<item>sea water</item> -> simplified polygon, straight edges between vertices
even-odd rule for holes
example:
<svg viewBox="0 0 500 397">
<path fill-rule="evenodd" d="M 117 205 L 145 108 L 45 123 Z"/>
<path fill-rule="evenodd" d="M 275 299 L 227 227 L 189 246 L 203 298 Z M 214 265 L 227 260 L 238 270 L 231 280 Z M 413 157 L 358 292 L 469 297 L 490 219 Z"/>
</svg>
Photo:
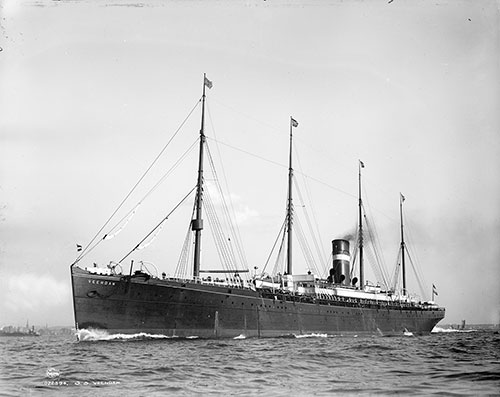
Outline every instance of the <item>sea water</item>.
<svg viewBox="0 0 500 397">
<path fill-rule="evenodd" d="M 195 395 L 278 396 L 379 395 L 500 395 L 500 335 L 493 331 L 445 332 L 437 328 L 431 335 L 414 337 L 410 332 L 397 337 L 333 336 L 322 334 L 263 339 L 247 338 L 243 334 L 234 339 L 206 340 L 197 338 L 179 339 L 147 334 L 127 335 L 109 335 L 104 332 L 80 332 L 78 337 L 57 337 L 53 336 L 0 338 L 0 395 L 124 396 L 133 395 L 156 396 L 174 395 L 189 396 Z"/>
</svg>

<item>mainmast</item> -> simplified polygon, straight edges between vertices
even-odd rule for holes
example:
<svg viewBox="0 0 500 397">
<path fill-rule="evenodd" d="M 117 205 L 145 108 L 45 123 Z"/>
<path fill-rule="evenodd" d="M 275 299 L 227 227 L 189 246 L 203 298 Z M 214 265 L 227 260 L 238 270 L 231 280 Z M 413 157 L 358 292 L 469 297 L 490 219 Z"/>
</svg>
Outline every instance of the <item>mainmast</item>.
<svg viewBox="0 0 500 397">
<path fill-rule="evenodd" d="M 405 263 L 405 247 L 403 227 L 403 215 L 402 208 L 405 198 L 400 192 L 400 217 L 401 239 L 401 244 L 402 266 L 402 280 L 403 292 L 402 290 L 403 295 L 406 295 L 406 284 Z"/>
<path fill-rule="evenodd" d="M 287 274 L 292 274 L 292 235 L 293 213 L 292 190 L 292 180 L 293 176 L 292 159 L 292 142 L 293 138 L 292 131 L 293 127 L 298 127 L 298 122 L 291 117 L 290 118 L 290 137 L 289 160 L 288 187 L 287 212 L 287 235 L 288 239 L 287 250 Z"/>
<path fill-rule="evenodd" d="M 361 168 L 364 168 L 364 163 L 359 159 L 358 172 L 358 195 L 359 199 L 358 203 L 359 207 L 359 230 L 358 234 L 359 238 L 358 237 L 359 251 L 359 266 L 360 286 L 362 290 L 364 287 L 364 275 L 363 252 L 363 232 L 362 213 L 362 209 L 361 186 Z"/>
<path fill-rule="evenodd" d="M 203 170 L 204 146 L 206 139 L 204 132 L 205 102 L 206 95 L 205 94 L 206 87 L 211 88 L 212 86 L 212 82 L 206 78 L 206 74 L 204 74 L 203 92 L 202 99 L 202 110 L 200 134 L 199 155 L 196 201 L 196 215 L 191 224 L 191 227 L 195 234 L 194 262 L 193 269 L 193 277 L 195 278 L 199 277 L 200 269 L 201 238 L 201 232 L 203 228 L 202 210 L 203 190 Z"/>
</svg>

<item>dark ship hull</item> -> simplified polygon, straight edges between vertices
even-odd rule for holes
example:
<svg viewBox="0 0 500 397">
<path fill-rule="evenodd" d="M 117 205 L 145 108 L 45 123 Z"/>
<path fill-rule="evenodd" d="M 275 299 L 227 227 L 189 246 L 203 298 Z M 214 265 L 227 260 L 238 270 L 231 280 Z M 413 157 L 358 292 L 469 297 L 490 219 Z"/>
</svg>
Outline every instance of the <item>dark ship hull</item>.
<svg viewBox="0 0 500 397">
<path fill-rule="evenodd" d="M 78 329 L 102 329 L 112 334 L 120 333 L 133 334 L 142 332 L 177 337 L 196 337 L 207 338 L 230 337 L 270 337 L 309 334 L 347 335 L 351 334 L 400 335 L 407 331 L 416 334 L 428 334 L 444 316 L 444 309 L 423 304 L 381 301 L 341 297 L 320 298 L 283 292 L 275 292 L 248 288 L 182 280 L 152 278 L 144 274 L 128 276 L 94 274 L 75 266 L 72 271 L 75 317 Z"/>
<path fill-rule="evenodd" d="M 364 282 L 361 184 L 361 169 L 365 165 L 359 160 L 359 288 L 357 277 L 351 278 L 349 240 L 333 240 L 332 267 L 326 280 L 317 278 L 310 270 L 306 275 L 294 274 L 292 265 L 293 187 L 292 148 L 293 128 L 298 127 L 298 122 L 290 116 L 290 135 L 287 206 L 286 217 L 283 225 L 280 252 L 286 252 L 286 269 L 272 277 L 263 273 L 246 282 L 241 279 L 240 273 L 248 273 L 246 266 L 238 266 L 229 237 L 234 235 L 234 225 L 225 233 L 213 207 L 208 190 L 204 190 L 204 156 L 206 141 L 204 126 L 206 87 L 211 88 L 213 83 L 204 76 L 198 166 L 195 203 L 191 219 L 191 227 L 194 237 L 192 272 L 175 272 L 192 275 L 192 279 L 161 279 L 142 272 L 142 268 L 134 273 L 132 260 L 129 275 L 118 274 L 116 268 L 122 269 L 121 263 L 135 251 L 147 247 L 163 224 L 191 193 L 187 194 L 182 201 L 125 256 L 118 262 L 110 262 L 107 268 L 88 268 L 84 270 L 77 266 L 82 258 L 99 243 L 118 234 L 128 222 L 142 200 L 113 228 L 96 243 L 96 239 L 166 148 L 168 143 L 117 209 L 83 251 L 78 244 L 77 249 L 82 252 L 71 267 L 76 329 L 103 329 L 111 333 L 146 333 L 180 337 L 270 337 L 316 333 L 334 335 L 356 334 L 401 335 L 404 331 L 419 334 L 429 333 L 444 316 L 444 310 L 431 302 L 424 303 L 412 301 L 406 294 L 405 278 L 404 243 L 402 238 L 402 262 L 403 296 L 394 297 L 395 289 L 383 291 Z M 201 242 L 203 227 L 203 207 L 212 223 L 214 238 L 224 271 L 228 277 L 223 281 L 201 278 Z M 214 270 L 203 269 L 204 273 L 221 274 L 221 268 Z M 218 184 L 217 174 L 212 170 L 213 180 Z M 185 239 L 185 247 L 189 247 L 189 239 Z M 156 185 L 146 194 L 145 199 Z M 226 207 L 226 217 L 230 213 Z"/>
</svg>

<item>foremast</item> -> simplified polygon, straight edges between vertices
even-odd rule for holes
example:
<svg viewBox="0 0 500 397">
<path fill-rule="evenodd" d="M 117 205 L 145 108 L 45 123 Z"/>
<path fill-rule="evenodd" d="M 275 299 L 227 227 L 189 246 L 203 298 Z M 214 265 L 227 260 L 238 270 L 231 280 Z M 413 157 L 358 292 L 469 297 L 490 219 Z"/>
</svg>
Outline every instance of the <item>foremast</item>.
<svg viewBox="0 0 500 397">
<path fill-rule="evenodd" d="M 202 101 L 202 109 L 200 133 L 199 152 L 198 175 L 197 179 L 196 198 L 195 206 L 196 210 L 195 218 L 191 221 L 191 227 L 195 234 L 195 239 L 193 271 L 193 278 L 198 278 L 200 273 L 201 240 L 201 236 L 203 228 L 202 210 L 203 194 L 203 173 L 204 149 L 206 138 L 204 132 L 205 105 L 206 91 L 206 87 L 211 88 L 213 83 L 207 79 L 206 74 L 204 74 Z"/>
<path fill-rule="evenodd" d="M 292 155 L 293 131 L 293 127 L 298 127 L 298 122 L 292 117 L 290 117 L 290 138 L 289 151 L 288 186 L 287 209 L 287 213 L 286 217 L 287 221 L 287 268 L 286 270 L 287 274 L 292 274 L 292 235 L 293 227 L 293 209 L 292 184 L 293 178 Z"/>
</svg>

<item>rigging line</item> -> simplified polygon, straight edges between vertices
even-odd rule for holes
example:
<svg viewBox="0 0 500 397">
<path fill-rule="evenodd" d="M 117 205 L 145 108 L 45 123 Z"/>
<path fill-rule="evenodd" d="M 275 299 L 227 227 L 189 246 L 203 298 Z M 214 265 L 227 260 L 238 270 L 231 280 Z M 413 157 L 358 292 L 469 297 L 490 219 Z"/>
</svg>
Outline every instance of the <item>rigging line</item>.
<svg viewBox="0 0 500 397">
<path fill-rule="evenodd" d="M 102 241 L 112 239 L 108 235 L 116 228 L 131 214 L 136 211 L 136 210 L 142 203 L 166 178 L 181 163 L 193 149 L 198 142 L 198 138 L 194 142 L 174 164 L 162 177 L 152 189 L 138 202 L 136 206 L 123 217 L 121 219 L 114 227 L 99 240 L 90 248 L 87 246 L 85 251 L 79 257 L 78 261 L 82 259 L 93 251 Z M 124 226 L 116 233 L 112 236 L 114 237 L 121 232 L 128 222 L 132 217 L 131 215 Z"/>
<path fill-rule="evenodd" d="M 314 273 L 319 274 L 319 272 L 310 248 L 306 238 L 299 218 L 297 216 L 296 221 L 295 230 L 297 230 L 297 237 L 303 253 L 304 257 L 309 268 L 308 270 L 312 270 Z"/>
<path fill-rule="evenodd" d="M 212 228 L 214 241 L 222 263 L 225 270 L 231 272 L 237 269 L 237 261 L 230 243 L 231 239 L 226 239 L 225 235 L 224 228 L 219 218 L 209 190 L 207 190 L 206 197 L 207 213 L 211 222 L 210 225 Z"/>
<path fill-rule="evenodd" d="M 298 137 L 294 137 L 294 141 L 299 142 L 313 151 L 322 156 L 330 164 L 334 163 L 339 166 L 343 169 L 343 171 L 351 172 L 352 170 L 351 162 L 349 160 L 349 165 L 345 165 L 345 163 L 337 161 L 335 156 L 330 153 L 327 154 L 311 145 L 306 141 L 303 140 Z M 385 194 L 390 193 L 386 190 L 380 189 L 379 184 L 375 184 L 370 181 L 365 175 L 364 178 L 363 187 L 365 188 L 366 185 L 375 186 L 381 192 Z"/>
<path fill-rule="evenodd" d="M 374 250 L 378 250 L 377 256 L 380 261 L 380 266 L 384 277 L 387 283 L 388 279 L 388 276 L 386 268 L 386 262 L 383 254 L 383 250 L 381 248 L 380 240 L 374 219 L 370 211 L 370 229 L 369 231 L 372 237 L 372 243 Z M 368 197 L 366 189 L 364 189 L 364 197 L 367 204 L 370 209 L 372 209 Z M 364 207 L 364 202 L 363 205 L 363 211 L 365 215 L 365 218 L 368 224 L 368 218 L 366 215 L 366 211 Z"/>
<path fill-rule="evenodd" d="M 120 264 L 131 254 L 157 229 L 164 223 L 173 212 L 177 210 L 177 208 L 181 206 L 182 204 L 191 194 L 197 187 L 198 186 L 194 186 L 172 210 L 160 221 L 158 225 L 153 228 L 133 249 L 118 262 Z"/>
<path fill-rule="evenodd" d="M 207 203 L 206 201 L 207 209 L 207 213 L 211 219 L 211 223 L 210 225 L 213 229 L 213 235 L 215 244 L 222 262 L 223 257 L 226 260 L 227 268 L 230 269 L 232 263 L 236 264 L 236 259 L 231 245 L 229 244 L 230 238 L 226 239 L 227 229 L 231 230 L 229 215 L 222 191 L 217 178 L 213 162 L 213 158 L 211 157 L 211 153 L 207 149 L 208 156 L 212 171 L 214 174 L 215 179 L 214 180 L 217 191 L 221 196 L 222 203 L 223 221 L 225 221 L 224 226 L 219 218 L 214 203 L 210 194 L 210 189 L 207 189 Z"/>
<path fill-rule="evenodd" d="M 365 218 L 366 228 L 368 232 L 369 241 L 371 242 L 371 247 L 373 251 L 375 261 L 377 266 L 378 266 L 378 270 L 382 279 L 386 286 L 388 285 L 388 276 L 385 270 L 385 264 L 382 257 L 377 245 L 378 241 L 377 242 L 377 237 L 374 232 L 374 230 L 376 231 L 375 227 L 365 214 Z"/>
<path fill-rule="evenodd" d="M 327 267 L 327 271 L 324 273 L 327 275 L 329 275 L 329 268 L 332 267 L 333 267 L 333 252 L 331 252 L 327 260 L 326 265 Z M 352 280 L 352 275 L 351 278 Z M 331 267 L 330 265 L 331 263 Z"/>
<path fill-rule="evenodd" d="M 161 183 L 180 165 L 195 147 L 198 144 L 199 140 L 198 137 L 182 155 L 172 166 L 160 179 L 146 195 L 142 198 L 140 202 L 144 201 L 154 190 L 156 190 Z"/>
<path fill-rule="evenodd" d="M 218 238 L 217 234 L 219 231 L 215 222 L 213 211 L 214 211 L 212 202 L 209 193 L 209 189 L 205 188 L 204 191 L 204 197 L 203 204 L 205 211 L 205 213 L 208 219 L 210 227 L 212 231 L 212 237 L 214 240 L 217 251 L 221 265 L 225 270 L 225 258 L 222 254 L 220 249 L 218 245 Z"/>
<path fill-rule="evenodd" d="M 206 209 L 206 213 L 212 230 L 212 235 L 219 257 L 221 263 L 225 271 L 231 270 L 231 256 L 229 252 L 225 243 L 224 233 L 218 217 L 210 194 L 208 188 L 204 193 L 204 204 Z"/>
<path fill-rule="evenodd" d="M 374 244 L 379 251 L 380 253 L 381 262 L 385 269 L 386 260 L 385 262 L 385 260 L 381 244 L 380 243 L 380 239 L 375 221 L 371 212 L 369 216 L 370 220 L 370 221 L 373 226 L 370 226 L 372 229 L 374 236 Z M 367 204 L 370 209 L 372 208 L 368 199 L 367 193 L 365 188 L 364 195 Z"/>
<path fill-rule="evenodd" d="M 398 250 L 398 256 L 397 254 L 396 264 L 394 269 L 392 281 L 391 286 L 392 287 L 394 291 L 396 291 L 399 284 L 399 276 L 400 266 L 401 250 Z"/>
<path fill-rule="evenodd" d="M 375 256 L 376 264 L 378 267 L 383 281 L 387 286 L 388 280 L 388 275 L 386 269 L 385 262 L 380 245 L 375 224 L 366 214 L 364 206 L 363 207 L 364 217 L 367 228 L 368 235 L 371 248 Z"/>
<path fill-rule="evenodd" d="M 182 278 L 186 278 L 186 270 L 189 257 L 189 248 L 191 241 L 191 225 L 189 225 L 179 257 L 176 268 L 174 273 L 175 277 Z"/>
<path fill-rule="evenodd" d="M 212 101 L 217 103 L 222 106 L 227 108 L 236 113 L 239 114 L 248 119 L 254 121 L 263 126 L 268 127 L 272 130 L 274 130 L 277 137 L 282 137 L 282 128 L 262 121 L 245 113 L 239 111 L 235 109 L 230 106 L 223 103 L 212 98 Z M 299 141 L 306 146 L 307 146 L 320 154 L 331 163 L 332 161 L 338 164 L 345 168 L 350 170 L 352 168 L 344 166 L 342 163 L 337 162 L 333 156 L 326 155 L 326 154 L 319 151 L 312 146 L 309 145 L 302 140 L 298 137 L 294 136 L 294 141 Z M 281 166 L 281 164 L 277 164 Z"/>
<path fill-rule="evenodd" d="M 216 246 L 223 268 L 228 274 L 234 272 L 237 268 L 235 256 L 228 239 L 226 239 L 222 226 L 218 217 L 213 203 L 211 203 L 211 210 L 206 212 L 212 218 L 211 222 L 213 233 L 214 242 Z"/>
<path fill-rule="evenodd" d="M 376 265 L 376 260 L 374 257 L 373 251 L 372 249 L 368 249 L 368 247 L 365 247 L 364 254 L 364 259 L 365 269 L 367 268 L 366 264 L 370 264 L 375 278 L 375 281 L 377 285 L 384 284 L 379 270 L 377 266 Z M 366 271 L 365 274 L 367 274 Z"/>
<path fill-rule="evenodd" d="M 286 223 L 286 219 L 285 219 L 280 229 L 276 239 L 275 241 L 268 257 L 263 268 L 262 272 L 264 272 L 267 266 L 278 241 L 284 229 Z"/>
<path fill-rule="evenodd" d="M 238 227 L 234 224 L 232 216 L 235 218 L 235 214 L 231 199 L 229 195 L 230 206 L 232 210 L 233 215 L 231 215 L 229 211 L 229 207 L 226 202 L 225 196 L 219 181 L 213 157 L 208 145 L 206 145 L 210 166 L 215 179 L 215 185 L 221 198 L 222 204 L 222 209 L 227 228 L 231 234 L 235 239 L 237 253 L 242 264 L 248 269 L 248 264 L 241 239 Z M 225 178 L 224 172 L 223 174 L 224 178 Z M 227 179 L 226 184 L 227 186 Z"/>
<path fill-rule="evenodd" d="M 246 154 L 251 156 L 262 160 L 278 166 L 284 168 L 288 169 L 288 166 L 266 158 L 247 151 L 243 149 L 238 148 L 230 144 L 225 143 L 217 139 L 213 138 L 210 139 L 220 144 L 228 147 L 232 149 Z"/>
<path fill-rule="evenodd" d="M 300 221 L 300 217 L 296 216 L 296 224 L 298 233 L 297 236 L 299 240 L 303 254 L 305 258 L 308 263 L 309 268 L 319 274 L 313 254 L 308 242 Z M 311 227 L 310 222 L 307 211 L 305 206 L 303 206 L 304 210 L 304 214 L 309 227 L 309 231 L 311 232 Z M 302 196 L 298 187 L 296 179 L 294 179 L 296 190 L 298 193 L 299 199 L 303 202 Z M 312 233 L 311 239 L 315 240 L 315 235 Z M 319 259 L 321 260 L 321 256 Z"/>
<path fill-rule="evenodd" d="M 204 204 L 206 209 L 206 213 L 209 220 L 209 224 L 212 230 L 212 235 L 219 257 L 221 263 L 224 270 L 230 269 L 231 257 L 226 246 L 223 228 L 219 218 L 217 215 L 215 207 L 208 189 L 205 192 L 205 197 Z"/>
<path fill-rule="evenodd" d="M 230 228 L 234 235 L 236 239 L 236 247 L 242 263 L 248 268 L 248 263 L 246 259 L 246 255 L 244 249 L 240 232 L 238 227 L 233 225 L 230 221 Z M 225 186 L 227 192 L 230 192 L 229 188 L 227 176 L 225 172 L 225 168 L 223 162 L 223 157 L 221 154 L 219 145 L 217 140 L 215 140 L 217 152 L 222 166 L 222 173 Z M 210 108 L 211 107 L 207 106 L 208 115 L 214 136 L 216 138 L 216 133 L 211 115 Z M 229 194 L 229 200 L 230 208 L 232 212 L 233 219 L 237 220 L 236 219 L 236 213 L 233 202 Z M 213 168 L 213 173 L 216 174 L 215 166 Z M 207 145 L 207 151 L 210 152 L 208 144 Z M 209 153 L 209 157 L 212 158 L 211 153 Z M 210 161 L 213 163 L 213 160 Z"/>
<path fill-rule="evenodd" d="M 306 240 L 304 234 L 299 217 L 295 216 L 297 217 L 294 217 L 294 237 L 298 240 L 300 248 L 301 248 L 302 254 L 306 263 L 306 265 L 310 270 L 312 260 L 310 257 L 310 251 Z"/>
<path fill-rule="evenodd" d="M 352 258 L 350 266 L 350 275 L 351 279 L 354 277 L 356 268 L 356 262 L 358 251 L 359 233 L 358 222 L 356 219 L 355 224 L 353 231 L 354 230 L 355 230 L 353 243 L 355 244 L 352 247 Z"/>
<path fill-rule="evenodd" d="M 408 221 L 405 215 L 404 208 L 403 209 L 403 214 L 405 226 L 405 233 L 408 242 L 405 246 L 408 252 L 412 254 L 415 258 L 416 264 L 416 268 L 422 281 L 425 285 L 429 285 L 425 277 L 421 272 L 420 267 L 421 261 L 417 254 L 419 250 L 414 250 L 415 245 L 413 243 L 415 240 L 412 232 L 413 228 L 411 222 Z M 409 250 L 411 246 L 411 251 Z"/>
<path fill-rule="evenodd" d="M 308 199 L 311 204 L 312 215 L 314 223 L 315 223 L 317 236 L 319 237 L 319 247 L 315 235 L 311 232 L 313 236 L 318 256 L 320 258 L 320 262 L 323 262 L 323 266 L 325 266 L 324 258 L 325 249 L 321 238 L 321 234 L 319 230 L 319 224 L 316 217 L 316 213 L 314 209 L 315 207 L 312 200 L 309 186 L 308 181 L 308 176 L 301 172 L 299 172 L 304 178 L 304 185 L 306 190 L 306 194 Z M 300 171 L 302 168 L 301 161 L 299 156 L 299 152 L 294 144 L 297 161 Z M 328 274 L 328 270 L 326 267 L 326 272 Z"/>
<path fill-rule="evenodd" d="M 383 273 L 382 269 L 378 264 L 378 259 L 376 251 L 372 248 L 374 248 L 372 245 L 371 249 L 367 249 L 367 253 L 371 260 L 372 268 L 377 278 L 377 282 L 382 285 L 383 285 L 386 290 L 389 288 L 389 283 L 388 279 L 384 273 Z"/>
<path fill-rule="evenodd" d="M 235 109 L 230 106 L 223 103 L 214 99 L 212 99 L 212 101 L 217 103 L 222 106 L 232 111 L 258 123 L 262 125 L 270 128 L 276 131 L 276 136 L 282 136 L 281 132 L 283 128 L 279 128 L 273 125 L 266 123 L 247 114 L 239 111 Z"/>
<path fill-rule="evenodd" d="M 142 181 L 152 168 L 181 129 L 190 117 L 198 105 L 201 101 L 201 97 L 196 103 L 187 116 L 180 125 L 169 140 L 146 170 L 136 183 L 114 211 L 108 219 L 96 234 L 82 251 L 73 264 L 78 263 L 88 248 L 95 240 L 101 233 L 107 225 L 127 200 L 133 192 Z"/>
<path fill-rule="evenodd" d="M 137 205 L 123 217 L 109 232 L 104 235 L 101 241 L 104 240 L 109 240 L 117 236 L 128 224 L 135 214 L 141 204 L 141 202 L 140 201 Z M 112 233 L 124 220 L 125 220 L 125 222 L 116 232 Z"/>
<path fill-rule="evenodd" d="M 385 279 L 388 281 L 389 280 L 389 276 L 387 268 L 385 259 L 379 237 L 378 230 L 375 225 L 375 224 L 372 219 L 370 224 L 373 224 L 372 230 L 369 232 L 373 233 L 374 247 L 379 262 L 381 267 L 381 269 Z"/>
<path fill-rule="evenodd" d="M 413 247 L 412 241 L 413 241 L 411 230 L 412 229 L 411 224 L 407 221 L 404 210 L 402 214 L 405 226 L 404 230 L 407 241 L 404 245 L 404 248 L 408 254 L 408 257 L 412 266 L 415 276 L 421 290 L 422 296 L 426 296 L 426 289 L 422 288 L 422 284 L 428 285 L 427 281 L 421 272 L 419 264 L 419 259 L 417 255 L 417 251 L 411 250 L 411 252 L 409 247 Z M 413 254 L 415 253 L 416 265 L 412 259 Z"/>
<path fill-rule="evenodd" d="M 311 238 L 313 242 L 319 262 L 322 266 L 325 271 L 325 260 L 322 252 L 325 252 L 320 249 L 318 241 L 318 236 L 314 232 L 307 206 L 303 205 L 302 207 L 304 212 L 304 214 Z M 301 191 L 299 187 L 298 181 L 294 175 L 293 181 L 299 198 L 302 203 L 304 203 L 303 197 Z M 311 256 L 315 264 L 314 256 L 311 249 L 309 247 Z M 318 234 L 319 236 L 319 231 Z"/>
<path fill-rule="evenodd" d="M 306 194 L 311 205 L 312 216 L 315 228 L 314 232 L 313 226 L 310 219 L 307 207 L 304 207 L 304 211 L 306 215 L 306 220 L 316 249 L 316 253 L 320 261 L 323 266 L 323 270 L 327 271 L 325 257 L 325 251 L 323 243 L 319 229 L 319 224 L 317 220 L 315 212 L 307 182 L 305 182 Z M 307 181 L 307 177 L 304 177 L 304 180 Z"/>
<path fill-rule="evenodd" d="M 365 199 L 370 210 L 379 212 L 381 214 L 392 222 L 395 223 L 399 223 L 399 220 L 398 220 L 391 216 L 386 214 L 386 213 L 381 210 L 377 209 L 376 207 L 372 207 L 368 201 L 368 195 L 366 194 L 367 190 L 365 185 L 363 185 L 363 190 L 364 192 L 363 196 Z"/>
<path fill-rule="evenodd" d="M 375 207 L 370 204 L 368 196 L 366 187 L 364 187 L 363 192 L 364 201 L 366 201 L 367 206 L 370 210 L 370 216 L 372 219 L 373 221 L 373 217 L 371 214 L 374 212 L 372 211 L 376 211 L 378 212 L 394 223 L 398 223 L 399 225 L 399 220 L 397 220 L 390 216 L 384 213 L 383 211 L 379 210 Z"/>
<path fill-rule="evenodd" d="M 382 276 L 378 265 L 376 256 L 374 255 L 373 248 L 373 244 L 364 244 L 364 260 L 365 270 L 366 268 L 366 264 L 368 263 L 370 264 L 374 274 L 377 282 L 383 282 L 383 278 Z M 371 235 L 369 230 L 368 229 L 368 225 L 369 224 L 365 223 L 366 227 L 365 229 L 367 229 L 368 238 L 371 239 Z"/>
<path fill-rule="evenodd" d="M 191 233 L 191 223 L 188 224 L 187 233 L 184 243 L 178 262 L 175 273 L 177 275 L 180 277 L 184 276 L 184 278 L 187 278 L 187 265 L 189 261 L 190 247 L 192 240 L 192 235 L 195 233 Z M 194 219 L 194 215 L 196 211 L 196 201 L 194 201 L 192 210 L 191 219 Z"/>
<path fill-rule="evenodd" d="M 299 171 L 297 171 L 297 173 L 312 180 L 329 188 L 336 191 L 344 194 L 353 198 L 356 198 L 357 200 L 357 196 L 338 188 L 335 187 L 325 182 L 313 177 L 303 173 Z"/>
<path fill-rule="evenodd" d="M 337 157 L 333 156 L 331 152 L 327 154 L 311 145 L 306 141 L 303 140 L 299 137 L 294 137 L 294 141 L 300 142 L 302 146 L 303 145 L 322 156 L 324 159 L 328 161 L 328 165 L 334 163 L 338 165 L 343 168 L 345 172 L 349 172 L 352 170 L 351 163 L 350 161 L 348 166 L 341 162 L 337 161 Z"/>
<path fill-rule="evenodd" d="M 425 290 L 415 268 L 415 266 L 411 257 L 409 254 L 409 252 L 407 251 L 409 259 L 415 274 L 415 276 L 417 280 L 419 286 L 421 290 L 422 296 L 425 296 Z"/>
<path fill-rule="evenodd" d="M 336 191 L 340 192 L 349 196 L 357 199 L 358 197 L 341 189 L 332 186 L 327 183 L 320 180 L 316 178 L 310 176 L 300 171 L 297 172 L 297 173 L 316 182 L 326 186 Z M 309 145 L 299 138 L 298 137 L 294 137 L 294 141 L 296 140 L 316 151 L 319 153 L 321 153 L 313 148 L 313 147 Z M 300 163 L 300 161 L 298 157 L 298 150 L 296 149 L 295 148 L 295 152 L 297 156 L 297 159 L 299 163 L 299 168 L 301 168 Z M 328 159 L 329 158 L 325 156 L 325 158 L 327 158 Z"/>
<path fill-rule="evenodd" d="M 213 138 L 210 139 L 217 142 L 222 145 L 226 146 L 230 148 L 243 153 L 270 163 L 279 166 L 279 167 L 288 169 L 288 165 L 285 165 L 269 159 L 263 157 L 247 151 Z M 341 189 L 335 187 L 329 184 L 318 179 L 303 173 L 299 171 L 296 172 L 310 179 L 331 189 L 357 199 L 357 196 Z"/>
<path fill-rule="evenodd" d="M 413 253 L 410 254 L 410 252 L 405 244 L 406 251 L 411 264 L 415 274 L 415 276 L 419 285 L 421 289 L 422 295 L 426 294 L 427 288 L 423 289 L 423 285 L 428 285 L 425 279 L 420 272 L 418 265 L 419 264 L 414 262 L 412 258 Z"/>
<path fill-rule="evenodd" d="M 285 262 L 285 255 L 286 233 L 285 228 L 286 230 L 286 223 L 285 223 L 283 232 L 280 246 L 273 270 L 272 274 L 275 275 L 278 273 L 280 273 L 279 268 L 284 269 L 284 273 L 286 273 Z"/>
<path fill-rule="evenodd" d="M 146 248 L 151 244 L 155 241 L 159 234 L 163 229 L 163 225 L 161 225 L 151 239 L 147 242 L 138 246 L 137 249 L 137 250 L 141 250 Z"/>
<path fill-rule="evenodd" d="M 182 163 L 189 153 L 193 150 L 197 143 L 198 143 L 199 139 L 197 138 L 191 145 L 173 165 L 159 180 L 139 201 L 136 206 L 123 217 L 102 239 L 108 239 L 105 237 L 114 230 L 127 216 L 141 205 L 146 199 L 146 198 L 150 196 L 178 166 Z"/>
</svg>

